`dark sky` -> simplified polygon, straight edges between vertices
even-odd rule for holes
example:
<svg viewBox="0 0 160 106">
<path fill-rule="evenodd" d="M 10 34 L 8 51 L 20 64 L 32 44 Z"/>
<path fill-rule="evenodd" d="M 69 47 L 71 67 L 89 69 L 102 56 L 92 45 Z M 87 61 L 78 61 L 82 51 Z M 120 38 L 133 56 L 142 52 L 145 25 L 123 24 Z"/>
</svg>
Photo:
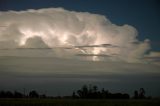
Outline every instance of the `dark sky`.
<svg viewBox="0 0 160 106">
<path fill-rule="evenodd" d="M 58 7 L 62 7 L 69 10 L 78 11 L 88 12 L 100 14 L 104 15 L 110 19 L 114 24 L 122 25 L 124 24 L 128 24 L 133 26 L 138 30 L 139 34 L 138 39 L 143 40 L 147 38 L 151 40 L 151 44 L 152 48 L 155 52 L 160 50 L 159 45 L 160 47 L 160 2 L 159 0 L 0 0 L 0 11 L 16 10 L 21 11 L 19 10 L 34 9 Z"/>
<path fill-rule="evenodd" d="M 75 89 L 86 83 L 94 83 L 98 86 L 108 88 L 114 91 L 114 90 L 119 89 L 123 92 L 129 92 L 132 94 L 135 89 L 139 89 L 139 87 L 144 87 L 147 91 L 148 95 L 160 96 L 159 85 L 160 81 L 159 66 L 152 64 L 141 64 L 135 63 L 135 64 L 119 62 L 96 62 L 86 62 L 80 61 L 55 58 L 38 58 L 12 57 L 3 57 L 3 53 L 8 53 L 3 50 L 1 58 L 0 56 L 0 89 L 18 89 L 25 88 L 29 90 L 34 88 L 43 91 L 47 90 L 47 92 L 52 94 L 61 95 L 56 92 L 68 93 L 69 94 Z M 160 0 L 0 0 L 0 11 L 5 11 L 12 10 L 19 11 L 24 10 L 31 9 L 52 8 L 61 7 L 68 10 L 94 13 L 104 15 L 113 23 L 119 25 L 128 24 L 134 26 L 138 30 L 139 34 L 138 39 L 142 41 L 147 38 L 151 40 L 152 51 L 160 51 Z M 12 54 L 23 54 L 27 53 L 28 55 L 32 53 L 39 57 L 39 52 L 31 52 L 27 52 L 20 50 L 19 48 L 20 52 L 8 51 Z M 158 58 L 156 62 L 159 62 L 158 57 L 153 58 Z M 44 54 L 40 51 L 40 55 Z"/>
</svg>

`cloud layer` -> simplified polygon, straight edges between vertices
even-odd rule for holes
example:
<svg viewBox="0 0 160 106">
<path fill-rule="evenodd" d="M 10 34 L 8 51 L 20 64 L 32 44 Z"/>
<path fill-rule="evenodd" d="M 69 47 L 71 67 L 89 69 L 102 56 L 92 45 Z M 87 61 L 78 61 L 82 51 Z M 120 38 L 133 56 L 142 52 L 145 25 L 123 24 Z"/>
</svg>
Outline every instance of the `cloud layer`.
<svg viewBox="0 0 160 106">
<path fill-rule="evenodd" d="M 106 61 L 111 61 L 136 62 L 144 62 L 148 61 L 148 57 L 146 60 L 146 53 L 150 48 L 149 40 L 147 38 L 143 41 L 139 41 L 137 38 L 138 34 L 137 30 L 133 27 L 129 25 L 125 25 L 119 26 L 112 23 L 105 16 L 96 14 L 92 14 L 87 12 L 80 12 L 70 11 L 60 8 L 50 8 L 46 9 L 19 11 L 14 11 L 0 12 L 0 47 L 1 51 L 0 56 L 16 56 L 21 55 L 30 56 L 33 52 L 40 56 L 49 56 L 67 58 L 72 58 L 88 60 L 101 61 L 101 60 Z M 32 48 L 32 50 L 26 49 L 24 48 Z M 49 48 L 47 49 L 43 48 Z"/>
<path fill-rule="evenodd" d="M 160 81 L 159 72 L 160 66 L 160 52 L 150 51 L 150 42 L 148 39 L 144 39 L 144 41 L 140 41 L 137 39 L 138 33 L 136 29 L 129 25 L 125 25 L 119 26 L 112 23 L 105 16 L 91 13 L 70 11 L 60 8 L 49 8 L 47 9 L 19 11 L 14 11 L 0 12 L 0 81 L 1 89 L 15 89 L 26 88 L 30 89 L 37 88 L 41 91 L 48 89 L 50 94 L 60 92 L 68 93 L 68 91 L 73 91 L 73 88 L 78 88 L 85 83 L 100 84 L 104 87 L 112 89 L 121 89 L 125 91 L 126 86 L 131 92 L 139 87 L 143 87 L 152 90 L 154 95 L 159 95 L 159 90 L 160 86 L 156 86 Z M 80 61 L 76 59 L 85 60 L 92 60 L 90 61 Z M 139 63 L 147 63 L 145 64 L 137 64 Z M 12 57 L 6 57 L 8 56 L 14 56 Z M 63 59 L 65 58 L 71 58 L 69 59 Z M 99 61 L 97 62 L 91 62 L 93 61 Z"/>
<path fill-rule="evenodd" d="M 98 62 L 86 61 L 79 61 L 72 59 L 65 59 L 45 57 L 34 57 L 36 58 L 30 57 L 31 58 L 25 57 L 0 57 L 0 89 L 23 90 L 25 87 L 28 91 L 34 89 L 38 90 L 42 92 L 47 91 L 49 95 L 60 95 L 56 93 L 58 92 L 64 95 L 71 95 L 73 90 L 78 89 L 84 84 L 94 84 L 101 88 L 104 88 L 117 92 L 117 90 L 121 90 L 118 92 L 127 92 L 132 95 L 134 90 L 142 87 L 146 89 L 147 95 L 158 96 L 160 95 L 160 90 L 159 92 L 160 87 L 159 82 L 160 84 L 160 71 L 159 73 L 160 66 L 153 65 L 132 63 L 112 62 L 106 62 L 102 61 Z"/>
</svg>

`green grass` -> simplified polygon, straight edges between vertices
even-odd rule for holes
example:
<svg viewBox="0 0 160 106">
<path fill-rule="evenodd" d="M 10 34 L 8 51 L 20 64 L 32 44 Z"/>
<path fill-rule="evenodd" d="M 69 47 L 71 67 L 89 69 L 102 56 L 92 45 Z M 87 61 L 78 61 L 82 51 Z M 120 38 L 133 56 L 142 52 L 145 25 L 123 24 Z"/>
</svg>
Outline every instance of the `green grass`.
<svg viewBox="0 0 160 106">
<path fill-rule="evenodd" d="M 107 100 L 101 99 L 103 100 L 97 99 L 0 99 L 0 106 L 160 106 L 160 100 Z"/>
</svg>

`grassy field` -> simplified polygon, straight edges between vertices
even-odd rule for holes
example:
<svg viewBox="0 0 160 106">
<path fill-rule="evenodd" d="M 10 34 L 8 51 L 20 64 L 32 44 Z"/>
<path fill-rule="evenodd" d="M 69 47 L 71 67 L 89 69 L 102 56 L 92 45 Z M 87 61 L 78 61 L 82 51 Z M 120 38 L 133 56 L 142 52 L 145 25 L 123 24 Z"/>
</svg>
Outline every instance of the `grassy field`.
<svg viewBox="0 0 160 106">
<path fill-rule="evenodd" d="M 160 100 L 107 100 L 91 99 L 93 100 L 89 99 L 82 99 L 84 100 L 80 99 L 0 99 L 0 106 L 160 106 Z"/>
</svg>

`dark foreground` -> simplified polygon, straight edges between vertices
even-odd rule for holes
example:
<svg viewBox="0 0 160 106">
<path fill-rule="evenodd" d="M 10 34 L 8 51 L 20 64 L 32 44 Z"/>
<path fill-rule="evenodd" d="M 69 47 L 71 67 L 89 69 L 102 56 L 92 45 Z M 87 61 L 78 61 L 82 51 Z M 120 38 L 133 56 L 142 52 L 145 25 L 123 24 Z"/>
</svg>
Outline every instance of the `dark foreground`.
<svg viewBox="0 0 160 106">
<path fill-rule="evenodd" d="M 134 99 L 126 100 L 106 100 L 102 99 L 104 100 L 96 99 L 24 99 L 20 98 L 22 99 L 0 99 L 0 106 L 160 106 L 160 100 L 153 99 L 151 100 L 132 100 Z"/>
</svg>

